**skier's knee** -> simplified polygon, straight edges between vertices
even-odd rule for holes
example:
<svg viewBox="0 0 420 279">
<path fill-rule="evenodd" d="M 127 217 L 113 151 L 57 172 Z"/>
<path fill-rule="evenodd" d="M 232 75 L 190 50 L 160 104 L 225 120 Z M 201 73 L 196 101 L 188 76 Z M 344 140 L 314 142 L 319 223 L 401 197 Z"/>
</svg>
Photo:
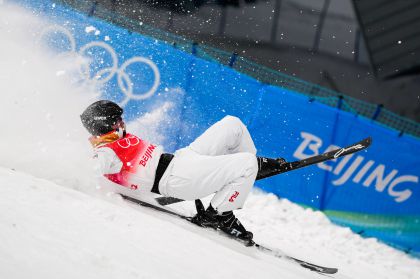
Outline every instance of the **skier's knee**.
<svg viewBox="0 0 420 279">
<path fill-rule="evenodd" d="M 233 135 L 235 138 L 239 138 L 241 137 L 243 133 L 243 129 L 245 126 L 243 122 L 237 117 L 228 115 L 223 118 L 222 121 L 229 129 L 233 134 Z"/>
<path fill-rule="evenodd" d="M 221 120 L 223 121 L 231 126 L 236 127 L 234 126 L 241 127 L 244 125 L 242 121 L 237 117 L 235 116 L 227 115 Z"/>
</svg>

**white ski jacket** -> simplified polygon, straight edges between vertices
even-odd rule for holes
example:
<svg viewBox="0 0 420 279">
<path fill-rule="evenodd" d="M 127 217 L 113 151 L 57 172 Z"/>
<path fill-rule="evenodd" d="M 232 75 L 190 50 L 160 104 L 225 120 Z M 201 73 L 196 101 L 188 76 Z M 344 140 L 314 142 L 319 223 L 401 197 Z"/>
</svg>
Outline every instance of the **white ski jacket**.
<svg viewBox="0 0 420 279">
<path fill-rule="evenodd" d="M 102 144 L 95 148 L 95 153 L 94 157 L 98 160 L 99 173 L 109 180 L 122 186 L 135 190 L 139 189 L 149 191 L 151 190 L 154 182 L 156 170 L 160 157 L 163 151 L 161 146 L 155 145 L 143 140 L 132 134 L 127 134 L 126 136 L 110 143 Z"/>
</svg>

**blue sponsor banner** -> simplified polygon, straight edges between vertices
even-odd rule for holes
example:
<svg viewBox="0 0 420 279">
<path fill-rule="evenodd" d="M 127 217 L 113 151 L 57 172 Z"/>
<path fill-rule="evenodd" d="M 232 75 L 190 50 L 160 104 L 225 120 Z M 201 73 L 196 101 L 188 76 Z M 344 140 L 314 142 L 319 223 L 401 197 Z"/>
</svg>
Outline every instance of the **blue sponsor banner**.
<svg viewBox="0 0 420 279">
<path fill-rule="evenodd" d="M 265 87 L 261 107 L 264 108 L 253 121 L 251 130 L 257 145 L 261 148 L 260 153 L 269 156 L 284 156 L 289 160 L 296 160 L 301 159 L 354 143 L 369 135 L 373 138 L 373 144 L 368 150 L 299 170 L 264 181 L 260 187 L 269 188 L 272 183 L 284 186 L 271 189 L 281 196 L 289 196 L 290 187 L 294 189 L 293 200 L 312 206 L 316 208 L 353 211 L 362 211 L 368 213 L 395 213 L 397 207 L 399 213 L 420 212 L 420 205 L 416 200 L 420 195 L 420 190 L 418 186 L 418 176 L 420 172 L 419 141 L 408 137 L 399 137 L 398 133 L 382 127 L 366 119 L 311 101 L 307 97 L 293 93 L 287 90 L 274 87 Z M 383 206 L 370 206 L 366 208 L 361 207 L 357 199 L 366 201 L 380 199 Z M 269 131 L 273 136 L 266 138 Z M 306 185 L 313 185 L 310 191 Z"/>
<path fill-rule="evenodd" d="M 209 62 L 199 59 L 195 59 L 193 66 L 193 74 L 186 89 L 188 93 L 185 99 L 185 104 L 182 113 L 183 127 L 180 132 L 180 135 L 184 140 L 180 142 L 179 147 L 185 146 L 202 133 L 208 127 L 228 114 L 237 116 L 242 119 L 245 123 L 249 122 L 249 118 L 254 112 L 258 102 L 258 95 L 255 94 L 262 85 L 254 79 L 241 74 L 219 64 Z"/>
<path fill-rule="evenodd" d="M 188 144 L 213 123 L 228 114 L 238 116 L 249 128 L 256 144 L 260 156 L 283 157 L 290 161 L 298 160 L 354 143 L 368 136 L 373 138 L 372 146 L 368 150 L 256 182 L 258 187 L 303 205 L 322 210 L 336 223 L 349 226 L 363 235 L 377 237 L 400 248 L 420 253 L 420 189 L 419 185 L 420 163 L 420 140 L 405 135 L 401 136 L 396 132 L 364 118 L 312 101 L 305 96 L 286 89 L 262 84 L 256 80 L 222 65 L 202 60 L 149 37 L 140 35 L 58 5 L 53 5 L 48 1 L 37 7 L 36 1 L 17 1 L 30 6 L 52 22 L 39 34 L 43 41 L 60 53 L 70 53 L 92 58 L 82 69 L 84 81 L 101 87 L 105 98 L 111 98 L 124 106 L 128 120 L 137 118 L 156 108 L 167 106 L 170 121 L 164 126 L 165 138 L 162 143 L 169 152 Z"/>
</svg>

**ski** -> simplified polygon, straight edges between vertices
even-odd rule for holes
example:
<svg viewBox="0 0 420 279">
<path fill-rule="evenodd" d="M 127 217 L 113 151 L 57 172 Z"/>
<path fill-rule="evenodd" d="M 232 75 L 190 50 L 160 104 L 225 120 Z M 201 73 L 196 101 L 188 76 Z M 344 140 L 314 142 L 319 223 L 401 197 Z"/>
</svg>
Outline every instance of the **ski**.
<svg viewBox="0 0 420 279">
<path fill-rule="evenodd" d="M 163 206 L 172 204 L 174 203 L 183 202 L 184 200 L 172 197 L 161 196 L 154 199 L 159 203 L 159 204 Z"/>
<path fill-rule="evenodd" d="M 252 241 L 252 245 L 233 236 L 223 233 L 223 236 L 233 239 L 247 246 L 253 247 L 258 250 L 271 255 L 275 257 L 284 259 L 289 260 L 298 264 L 302 267 L 321 274 L 334 274 L 338 272 L 337 268 L 326 267 L 310 263 L 287 255 L 279 250 L 274 250 L 259 244 Z M 180 218 L 193 224 L 191 221 L 191 217 L 186 216 L 171 210 L 143 201 L 121 194 L 120 194 L 124 200 L 161 212 L 167 214 Z"/>
<path fill-rule="evenodd" d="M 274 176 L 283 173 L 291 171 L 312 165 L 345 156 L 365 149 L 370 146 L 372 141 L 371 136 L 358 142 L 343 148 L 336 149 L 325 153 L 309 157 L 305 159 L 292 162 L 288 162 L 280 166 L 280 168 L 276 171 L 268 174 L 264 176 L 257 176 L 259 177 L 255 180 L 259 180 Z M 155 200 L 161 205 L 167 205 L 184 201 L 184 200 L 176 198 L 170 197 L 159 197 Z"/>
<path fill-rule="evenodd" d="M 371 136 L 358 142 L 343 148 L 336 149 L 325 153 L 309 157 L 305 159 L 300 160 L 283 164 L 278 171 L 269 174 L 265 176 L 260 176 L 259 179 L 263 179 L 269 177 L 283 173 L 298 169 L 323 162 L 329 160 L 335 159 L 341 157 L 363 150 L 369 147 L 372 141 Z"/>
</svg>

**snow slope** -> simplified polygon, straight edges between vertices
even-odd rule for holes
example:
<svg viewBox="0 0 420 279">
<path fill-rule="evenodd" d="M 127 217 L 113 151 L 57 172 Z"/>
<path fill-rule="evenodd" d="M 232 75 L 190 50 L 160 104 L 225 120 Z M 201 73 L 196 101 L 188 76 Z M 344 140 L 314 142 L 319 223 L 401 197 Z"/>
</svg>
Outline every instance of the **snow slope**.
<svg viewBox="0 0 420 279">
<path fill-rule="evenodd" d="M 0 86 L 1 98 L 0 107 L 2 132 L 0 138 L 0 278 L 102 278 L 324 278 L 317 274 L 285 261 L 255 251 L 172 217 L 127 204 L 96 185 L 89 161 L 90 149 L 86 139 L 88 135 L 81 126 L 77 115 L 100 94 L 100 88 L 93 88 L 79 82 L 73 74 L 78 62 L 77 57 L 60 60 L 36 44 L 35 38 L 46 23 L 23 10 L 0 1 Z M 244 209 L 236 213 L 248 229 L 254 232 L 255 240 L 270 247 L 279 248 L 291 255 L 323 265 L 338 267 L 340 271 L 334 278 L 420 278 L 420 262 L 373 239 L 363 239 L 348 229 L 332 225 L 322 213 L 305 210 L 285 200 L 278 200 L 275 196 L 254 191 L 247 202 Z M 132 124 L 130 130 L 141 129 L 142 123 L 153 123 L 157 126 L 166 118 L 164 106 Z M 192 202 L 172 207 L 189 215 L 193 213 Z M 149 136 L 150 141 L 160 140 L 164 136 L 152 126 Z"/>
<path fill-rule="evenodd" d="M 280 274 L 285 278 L 300 278 L 314 274 L 299 267 L 253 251 L 234 242 L 174 218 L 160 215 L 148 210 L 134 210 L 114 200 L 115 204 L 88 196 L 82 193 L 64 188 L 42 179 L 38 179 L 12 170 L 0 169 L 1 188 L 0 193 L 0 239 L 5 240 L 0 243 L 0 278 L 103 278 L 261 278 L 274 278 Z"/>
<path fill-rule="evenodd" d="M 213 255 L 214 249 L 209 253 L 202 241 L 186 231 L 180 233 L 181 228 L 168 224 L 168 221 L 156 219 L 148 214 L 96 200 L 84 194 L 58 187 L 50 182 L 10 171 L 2 170 L 1 207 L 1 239 L 6 240 L 0 243 L 1 278 L 25 278 L 32 274 L 31 278 L 139 278 L 160 278 L 171 277 L 180 278 L 191 277 L 199 272 L 206 265 L 188 264 L 188 259 L 200 256 L 204 259 L 214 261 L 214 264 L 220 264 L 221 258 Z M 199 245 L 204 249 L 193 251 L 191 246 Z M 186 247 L 179 246 L 180 242 L 189 243 Z"/>
<path fill-rule="evenodd" d="M 292 263 L 262 253 L 173 217 L 126 203 L 113 195 L 96 197 L 58 185 L 49 181 L 9 169 L 0 168 L 0 273 L 0 278 L 101 278 L 320 278 L 324 277 Z M 288 253 L 317 263 L 339 267 L 340 271 L 333 278 L 419 278 L 420 262 L 373 240 L 365 240 L 345 229 L 334 226 L 321 214 L 303 209 L 284 200 L 280 200 L 270 195 L 254 192 L 240 215 L 247 227 L 255 232 L 256 240 L 274 247 L 281 247 Z M 182 211 L 188 212 L 189 203 Z"/>
</svg>

